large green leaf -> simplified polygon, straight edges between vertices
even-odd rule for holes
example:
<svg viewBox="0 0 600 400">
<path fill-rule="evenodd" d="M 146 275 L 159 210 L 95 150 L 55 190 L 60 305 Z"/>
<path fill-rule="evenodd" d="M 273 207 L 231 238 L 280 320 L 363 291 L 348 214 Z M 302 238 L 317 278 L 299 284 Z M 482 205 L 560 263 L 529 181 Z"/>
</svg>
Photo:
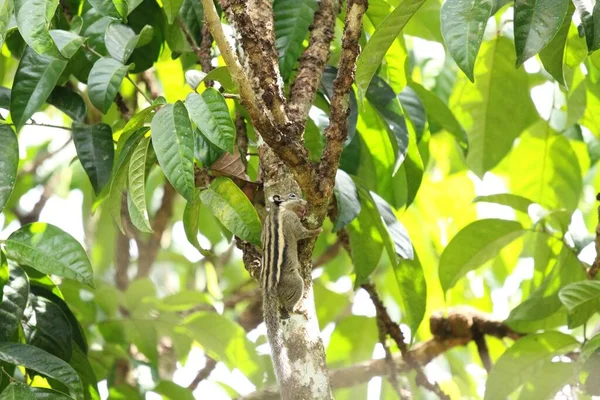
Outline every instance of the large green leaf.
<svg viewBox="0 0 600 400">
<path fill-rule="evenodd" d="M 600 281 L 582 281 L 570 284 L 563 288 L 559 293 L 560 300 L 572 315 L 577 315 L 578 322 L 585 322 L 595 313 L 600 310 Z M 577 327 L 569 324 L 572 328 Z"/>
<path fill-rule="evenodd" d="M 345 147 L 351 142 L 355 135 L 358 116 L 358 105 L 354 91 L 353 89 L 349 93 L 349 115 L 347 119 L 347 124 L 348 136 L 344 144 Z M 333 84 L 338 72 L 337 68 L 327 65 L 321 79 L 321 88 L 330 104 L 333 97 Z"/>
<path fill-rule="evenodd" d="M 90 125 L 74 122 L 72 128 L 73 139 L 77 152 L 78 157 L 85 171 L 89 178 L 97 196 L 103 189 L 110 180 L 111 172 L 114 156 L 114 148 L 112 136 L 112 131 L 109 125 L 104 124 Z"/>
<path fill-rule="evenodd" d="M 134 30 L 127 25 L 116 22 L 112 22 L 108 27 L 105 34 L 105 42 L 109 53 L 113 58 L 122 63 L 126 63 L 135 49 L 146 44 L 152 39 L 153 29 L 150 25 L 145 26 L 139 34 L 136 34 Z"/>
<path fill-rule="evenodd" d="M 567 14 L 569 4 L 569 0 L 536 0 L 532 1 L 522 0 L 515 0 L 514 23 L 515 44 L 518 66 L 536 54 L 546 46 L 553 38 L 559 30 Z"/>
<path fill-rule="evenodd" d="M 35 400 L 73 400 L 72 397 L 62 392 L 52 389 L 40 387 L 30 387 L 31 391 L 35 394 Z"/>
<path fill-rule="evenodd" d="M 187 240 L 204 256 L 209 256 L 210 252 L 204 249 L 199 243 L 198 238 L 200 219 L 201 202 L 199 198 L 199 190 L 195 195 L 192 202 L 188 202 L 185 207 L 182 219 Z"/>
<path fill-rule="evenodd" d="M 232 120 L 225 100 L 221 94 L 214 88 L 208 88 L 200 95 L 191 92 L 186 99 L 186 103 L 191 119 L 198 127 L 202 133 L 208 140 L 221 149 L 233 154 L 236 137 L 235 127 Z"/>
<path fill-rule="evenodd" d="M 209 188 L 201 192 L 200 197 L 201 201 L 211 212 L 230 232 L 244 240 L 259 246 L 261 243 L 261 223 L 257 213 L 250 201 L 231 179 L 224 177 L 217 177 L 211 184 Z"/>
<path fill-rule="evenodd" d="M 196 159 L 202 163 L 204 167 L 209 167 L 219 159 L 223 155 L 224 151 L 206 139 L 199 129 L 194 130 L 194 154 Z"/>
<path fill-rule="evenodd" d="M 79 94 L 67 87 L 56 86 L 46 101 L 57 108 L 62 111 L 72 119 L 82 123 L 86 115 L 87 110 L 85 102 Z"/>
<path fill-rule="evenodd" d="M 29 386 L 25 384 L 16 381 L 12 381 L 9 385 L 5 390 L 0 393 L 0 400 L 36 400 L 36 396 Z"/>
<path fill-rule="evenodd" d="M 542 365 L 536 370 L 534 374 L 530 376 L 524 384 L 519 396 L 518 400 L 542 399 L 553 399 L 559 391 L 572 381 L 579 367 L 576 363 L 570 362 L 549 362 Z"/>
<path fill-rule="evenodd" d="M 72 341 L 71 328 L 70 324 L 60 307 L 47 299 L 30 294 L 29 299 L 29 303 L 24 313 L 23 329 L 26 342 L 68 362 L 71 358 L 73 349 Z"/>
<path fill-rule="evenodd" d="M 10 22 L 10 18 L 12 15 L 14 9 L 14 5 L 13 0 L 0 0 L 0 48 L 2 48 L 7 30 L 8 30 Z"/>
<path fill-rule="evenodd" d="M 61 54 L 66 58 L 70 59 L 79 49 L 83 43 L 85 39 L 74 32 L 62 30 L 54 29 L 56 30 L 50 30 L 49 32 L 52 38 Z"/>
<path fill-rule="evenodd" d="M 121 19 L 121 15 L 114 4 L 113 0 L 90 0 L 89 2 L 93 7 L 96 10 L 103 16 L 109 17 L 117 19 Z"/>
<path fill-rule="evenodd" d="M 57 57 L 62 58 L 62 56 L 48 31 L 49 24 L 54 15 L 59 2 L 58 0 L 14 0 L 15 17 L 19 31 L 24 41 L 36 52 L 40 55 Z"/>
<path fill-rule="evenodd" d="M 551 210 L 562 209 L 573 210 L 577 207 L 583 186 L 581 172 L 577 156 L 573 150 L 569 141 L 565 136 L 556 132 L 550 128 L 547 122 L 541 121 L 534 125 L 521 137 L 519 142 L 510 155 L 510 187 L 513 194 L 519 195 L 531 200 Z"/>
<path fill-rule="evenodd" d="M 195 41 L 197 45 L 200 45 L 202 40 L 203 10 L 202 2 L 194 0 L 184 0 L 179 12 L 179 15 L 185 25 L 188 29 L 192 37 Z"/>
<path fill-rule="evenodd" d="M 0 304 L 0 342 L 6 342 L 14 340 L 14 336 L 18 329 L 23 313 L 28 301 L 29 293 L 29 282 L 27 276 L 20 267 L 9 267 L 10 274 L 8 283 L 3 287 L 3 298 Z"/>
<path fill-rule="evenodd" d="M 437 124 L 447 131 L 455 137 L 462 150 L 466 153 L 468 145 L 467 133 L 458 121 L 446 103 L 434 93 L 426 89 L 422 86 L 414 82 L 410 82 L 408 86 L 415 91 L 423 103 L 430 125 Z"/>
<path fill-rule="evenodd" d="M 534 202 L 526 198 L 521 196 L 508 193 L 500 193 L 502 194 L 497 194 L 482 196 L 478 196 L 472 201 L 477 202 L 485 202 L 497 204 L 507 206 L 527 214 L 530 205 L 534 204 Z"/>
<path fill-rule="evenodd" d="M 356 83 L 358 87 L 360 96 L 363 97 L 367 90 L 369 84 L 387 51 L 409 20 L 426 0 L 403 0 L 379 25 L 367 44 L 362 51 L 357 61 L 356 78 Z"/>
<path fill-rule="evenodd" d="M 412 337 L 415 335 L 425 315 L 427 300 L 427 285 L 422 265 L 417 255 L 411 247 L 413 254 L 413 259 L 402 259 L 394 269 L 394 273 L 398 286 L 398 295 L 395 296 L 402 311 L 402 322 L 406 324 L 411 329 Z"/>
<path fill-rule="evenodd" d="M 82 383 L 77 373 L 71 366 L 61 359 L 33 346 L 16 343 L 0 343 L 0 360 L 18 366 L 22 366 L 54 379 L 66 385 L 70 392 L 79 398 L 83 397 Z"/>
<path fill-rule="evenodd" d="M 441 28 L 444 40 L 448 48 L 450 54 L 457 64 L 470 80 L 474 81 L 473 69 L 481 44 L 487 23 L 488 19 L 490 18 L 493 6 L 493 0 L 449 0 L 444 2 L 441 8 Z"/>
<path fill-rule="evenodd" d="M 192 333 L 194 338 L 211 357 L 223 362 L 230 368 L 238 368 L 254 382 L 260 382 L 262 378 L 262 374 L 263 370 L 262 366 L 263 362 L 256 352 L 254 344 L 246 338 L 246 333 L 243 328 L 236 323 L 225 317 L 215 313 L 199 312 L 188 316 L 184 321 L 184 326 Z"/>
<path fill-rule="evenodd" d="M 74 279 L 89 286 L 94 287 L 92 268 L 84 249 L 78 241 L 68 234 L 57 227 L 46 223 L 37 222 L 24 226 L 12 233 L 6 241 L 6 250 L 8 257 L 23 265 L 27 265 L 43 273 L 56 275 Z"/>
<path fill-rule="evenodd" d="M 167 17 L 167 20 L 169 25 L 173 23 L 175 19 L 178 15 L 180 9 L 184 1 L 182 0 L 165 0 L 161 3 L 163 3 L 163 9 Z"/>
<path fill-rule="evenodd" d="M 441 285 L 444 292 L 453 287 L 458 281 L 470 271 L 475 269 L 494 257 L 505 246 L 520 236 L 525 232 L 520 223 L 512 221 L 497 219 L 484 219 L 473 222 L 465 227 L 452 239 L 443 252 L 440 258 L 439 269 L 439 276 Z"/>
<path fill-rule="evenodd" d="M 347 173 L 340 169 L 338 169 L 335 179 L 335 183 L 334 192 L 337 204 L 337 216 L 333 230 L 333 232 L 336 232 L 343 228 L 355 219 L 360 212 L 361 208 L 360 200 L 358 194 L 355 183 Z"/>
<path fill-rule="evenodd" d="M 274 24 L 275 28 L 276 46 L 279 56 L 279 67 L 283 79 L 287 80 L 303 49 L 303 42 L 308 33 L 309 27 L 313 20 L 313 16 L 317 7 L 317 0 L 274 0 L 273 4 Z"/>
<path fill-rule="evenodd" d="M 68 62 L 65 60 L 60 60 L 50 56 L 43 55 L 39 55 L 28 46 L 24 52 L 19 63 L 12 87 L 10 109 L 13 121 L 17 128 L 17 132 L 26 123 L 33 114 L 39 110 L 53 90 Z"/>
<path fill-rule="evenodd" d="M 195 188 L 194 173 L 194 144 L 192 126 L 185 106 L 180 100 L 175 103 L 166 105 L 156 113 L 152 121 L 152 143 L 160 165 L 167 178 L 176 190 L 188 201 L 192 200 Z"/>
<path fill-rule="evenodd" d="M 17 138 L 12 128 L 7 125 L 0 125 L 0 143 L 3 143 L 0 147 L 0 213 L 2 212 L 12 192 L 15 185 L 19 161 L 19 150 Z"/>
<path fill-rule="evenodd" d="M 475 69 L 475 85 L 463 78 L 459 80 L 450 103 L 450 107 L 468 132 L 469 148 L 467 163 L 470 169 L 480 177 L 496 165 L 511 149 L 513 142 L 529 124 L 536 120 L 537 114 L 530 96 L 527 75 L 523 69 L 515 69 L 515 62 L 513 44 L 508 38 L 500 36 L 495 39 L 482 45 L 482 52 L 477 61 Z M 518 113 L 511 114 L 511 118 L 507 118 L 506 110 L 519 109 Z"/>
<path fill-rule="evenodd" d="M 413 259 L 414 255 L 413 247 L 410 238 L 406 229 L 398 220 L 391 207 L 385 200 L 375 193 L 371 191 L 371 196 L 376 205 L 394 246 L 394 250 L 397 255 L 403 259 Z"/>
<path fill-rule="evenodd" d="M 86 355 L 78 346 L 74 344 L 72 357 L 69 363 L 78 374 L 82 382 L 84 391 L 84 400 L 100 400 L 100 397 L 97 386 L 97 379 L 94 371 Z"/>
<path fill-rule="evenodd" d="M 146 198 L 146 162 L 151 139 L 148 135 L 142 138 L 133 151 L 129 163 L 128 177 L 129 185 L 129 199 L 131 199 L 131 203 L 137 211 L 132 213 L 131 208 L 129 209 L 132 222 L 140 231 L 147 232 L 152 232 L 147 211 Z"/>
<path fill-rule="evenodd" d="M 88 92 L 91 103 L 105 115 L 114 100 L 123 80 L 127 73 L 129 67 L 122 64 L 118 61 L 112 58 L 102 58 L 95 62 L 89 74 L 88 81 Z"/>
<path fill-rule="evenodd" d="M 576 339 L 569 335 L 551 331 L 545 333 L 530 335 L 519 340 L 510 347 L 506 351 L 497 361 L 488 377 L 484 400 L 504 399 L 526 382 L 552 360 L 554 356 L 566 353 L 579 345 Z"/>
<path fill-rule="evenodd" d="M 559 83 L 566 87 L 566 83 L 563 69 L 565 56 L 565 50 L 569 29 L 571 25 L 574 6 L 569 1 L 569 8 L 560 28 L 552 40 L 540 51 L 539 55 L 543 65 L 547 72 Z"/>
<path fill-rule="evenodd" d="M 595 353 L 597 353 L 600 348 L 600 333 L 596 333 L 593 337 L 586 342 L 583 346 L 580 353 L 580 357 L 579 361 L 583 363 Z"/>
<path fill-rule="evenodd" d="M 4 287 L 9 281 L 9 268 L 7 260 L 5 255 L 3 251 L 0 251 L 0 304 L 2 301 L 4 296 L 3 291 Z"/>
</svg>

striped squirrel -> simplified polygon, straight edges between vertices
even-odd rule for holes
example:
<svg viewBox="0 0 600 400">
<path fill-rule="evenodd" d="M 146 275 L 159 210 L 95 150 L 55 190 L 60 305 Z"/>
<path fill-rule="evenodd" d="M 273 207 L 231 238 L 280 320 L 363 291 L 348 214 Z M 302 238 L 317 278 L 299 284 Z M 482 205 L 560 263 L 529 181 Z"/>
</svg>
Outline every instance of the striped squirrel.
<svg viewBox="0 0 600 400">
<path fill-rule="evenodd" d="M 283 345 L 280 329 L 280 320 L 289 318 L 290 311 L 305 314 L 296 308 L 304 293 L 304 282 L 299 270 L 297 241 L 318 235 L 323 229 L 309 230 L 302 225 L 301 220 L 307 210 L 307 202 L 291 192 L 286 199 L 276 193 L 268 199 L 271 204 L 263 227 L 262 236 L 263 249 L 262 266 L 260 279 L 263 292 L 263 313 L 277 374 L 280 381 L 284 372 L 284 366 L 278 364 L 276 355 L 280 353 Z"/>
</svg>

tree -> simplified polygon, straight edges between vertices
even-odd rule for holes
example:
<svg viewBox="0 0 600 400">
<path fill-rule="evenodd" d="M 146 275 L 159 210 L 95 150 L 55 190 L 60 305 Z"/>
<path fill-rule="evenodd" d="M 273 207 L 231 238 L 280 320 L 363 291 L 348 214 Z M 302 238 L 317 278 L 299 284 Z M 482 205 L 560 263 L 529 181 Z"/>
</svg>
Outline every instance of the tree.
<svg viewBox="0 0 600 400">
<path fill-rule="evenodd" d="M 597 171 L 600 97 L 596 6 L 568 0 L 514 1 L 422 0 L 272 1 L 151 0 L 0 0 L 0 210 L 2 217 L 0 267 L 0 399 L 57 399 L 142 398 L 150 392 L 168 399 L 218 397 L 308 399 L 367 398 L 367 382 L 382 376 L 380 398 L 466 398 L 503 399 L 512 394 L 529 399 L 551 398 L 559 392 L 578 397 L 597 395 L 599 282 L 600 213 L 591 194 L 600 191 Z M 262 335 L 262 294 L 258 282 L 262 261 L 261 229 L 271 194 L 302 193 L 309 206 L 303 222 L 310 229 L 324 228 L 318 239 L 301 240 L 298 251 L 305 291 L 300 312 L 280 321 L 283 349 L 273 353 L 273 362 L 287 369 L 276 378 L 269 357 L 259 345 L 274 339 Z"/>
</svg>

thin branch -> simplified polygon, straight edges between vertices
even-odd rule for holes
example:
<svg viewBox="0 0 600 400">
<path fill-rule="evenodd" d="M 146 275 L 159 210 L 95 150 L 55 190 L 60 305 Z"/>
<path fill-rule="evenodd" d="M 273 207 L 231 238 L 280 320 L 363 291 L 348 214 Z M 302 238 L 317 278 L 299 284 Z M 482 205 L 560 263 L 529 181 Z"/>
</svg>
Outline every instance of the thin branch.
<svg viewBox="0 0 600 400">
<path fill-rule="evenodd" d="M 201 369 L 193 380 L 188 386 L 187 389 L 191 391 L 195 390 L 199 384 L 199 383 L 208 378 L 211 373 L 215 368 L 217 364 L 216 360 L 206 355 L 206 362 L 205 367 Z"/>
<path fill-rule="evenodd" d="M 198 46 L 191 34 L 182 18 L 178 17 L 177 16 L 177 21 L 180 28 L 184 34 L 186 40 L 196 55 L 199 61 L 201 60 L 202 56 L 202 51 Z"/>
<path fill-rule="evenodd" d="M 342 40 L 342 50 L 337 75 L 333 85 L 333 94 L 330 109 L 330 124 L 325 131 L 326 143 L 319 166 L 318 177 L 315 183 L 323 199 L 320 206 L 325 207 L 333 191 L 335 175 L 343 148 L 343 144 L 347 137 L 347 120 L 349 113 L 349 95 L 354 79 L 357 58 L 360 52 L 359 40 L 361 32 L 363 15 L 368 5 L 368 0 L 348 0 L 345 28 Z M 323 216 L 326 210 L 322 210 Z"/>
<path fill-rule="evenodd" d="M 316 94 L 327 61 L 330 55 L 330 45 L 333 39 L 336 17 L 340 9 L 340 2 L 337 0 L 320 0 L 317 12 L 315 13 L 313 23 L 310 28 L 311 33 L 308 46 L 299 61 L 298 72 L 290 90 L 290 100 L 288 104 L 288 116 L 293 124 L 300 124 L 304 126 L 305 121 Z M 301 128 L 300 132 L 305 129 Z"/>
<path fill-rule="evenodd" d="M 340 249 L 342 248 L 342 244 L 340 240 L 338 240 L 323 253 L 318 259 L 313 262 L 313 269 L 321 266 L 325 264 L 336 257 L 339 253 Z"/>
<path fill-rule="evenodd" d="M 406 398 L 403 394 L 399 385 L 398 379 L 398 375 L 397 366 L 393 359 L 390 349 L 386 342 L 387 340 L 387 331 L 384 320 L 378 315 L 377 318 L 377 324 L 379 335 L 379 341 L 383 347 L 385 352 L 385 359 L 387 363 L 389 370 L 387 377 L 392 387 L 397 394 L 399 398 L 404 400 Z"/>
<path fill-rule="evenodd" d="M 144 83 L 147 89 L 151 94 L 152 98 L 157 99 L 160 95 L 161 91 L 160 86 L 153 69 L 148 69 L 139 75 L 139 79 Z"/>
<path fill-rule="evenodd" d="M 32 163 L 28 164 L 19 172 L 18 177 L 19 178 L 25 175 L 33 173 L 46 161 L 54 156 L 66 148 L 72 141 L 72 136 L 68 140 L 57 149 L 51 152 L 46 152 L 36 158 Z"/>
<path fill-rule="evenodd" d="M 24 126 L 36 126 L 52 128 L 61 129 L 70 131 L 73 129 L 70 127 L 62 126 L 58 125 L 42 123 L 37 123 L 33 121 L 30 123 L 25 123 Z M 6 125 L 15 126 L 17 125 L 13 123 L 12 123 Z"/>
<path fill-rule="evenodd" d="M 375 306 L 377 313 L 377 317 L 381 319 L 388 333 L 394 340 L 398 346 L 405 361 L 415 370 L 417 374 L 416 379 L 417 384 L 436 394 L 440 398 L 450 400 L 449 396 L 442 391 L 438 384 L 429 382 L 421 366 L 409 352 L 402 332 L 398 324 L 392 320 L 377 293 L 373 284 L 365 284 L 361 287 L 368 292 Z"/>
</svg>

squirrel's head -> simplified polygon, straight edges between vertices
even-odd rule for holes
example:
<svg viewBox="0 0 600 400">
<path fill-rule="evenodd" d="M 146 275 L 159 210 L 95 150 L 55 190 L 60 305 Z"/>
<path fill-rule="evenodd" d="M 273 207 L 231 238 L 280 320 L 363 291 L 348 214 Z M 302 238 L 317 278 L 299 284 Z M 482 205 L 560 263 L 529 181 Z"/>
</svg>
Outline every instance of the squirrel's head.
<svg viewBox="0 0 600 400">
<path fill-rule="evenodd" d="M 276 194 L 269 197 L 269 201 L 278 207 L 282 207 L 286 209 L 290 210 L 296 213 L 300 218 L 304 215 L 307 210 L 307 202 L 303 199 L 294 193 L 289 193 L 286 197 Z"/>
</svg>

